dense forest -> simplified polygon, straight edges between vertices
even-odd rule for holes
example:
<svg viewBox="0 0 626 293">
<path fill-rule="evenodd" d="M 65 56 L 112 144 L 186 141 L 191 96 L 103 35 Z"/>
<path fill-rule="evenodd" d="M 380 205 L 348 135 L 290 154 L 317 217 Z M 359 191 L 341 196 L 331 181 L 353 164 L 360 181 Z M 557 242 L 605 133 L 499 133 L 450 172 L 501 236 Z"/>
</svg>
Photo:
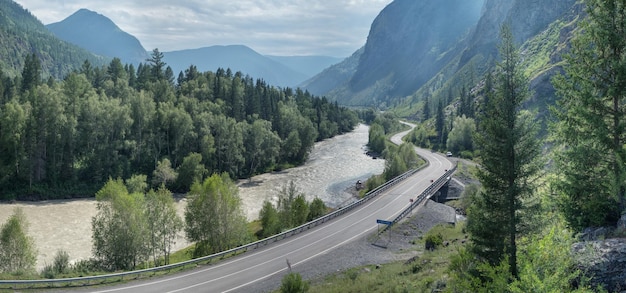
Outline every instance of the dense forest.
<svg viewBox="0 0 626 293">
<path fill-rule="evenodd" d="M 41 62 L 35 54 L 28 55 L 21 75 L 14 78 L 2 73 L 0 80 L 0 199 L 51 198 L 92 195 L 110 178 L 128 178 L 136 174 L 146 174 L 155 186 L 162 183 L 175 192 L 186 192 L 195 180 L 210 174 L 226 172 L 234 179 L 304 163 L 315 142 L 353 129 L 359 119 L 355 112 L 299 89 L 273 87 L 262 80 L 221 68 L 213 72 L 200 72 L 192 65 L 177 77 L 163 61 L 163 54 L 155 49 L 148 60 L 137 67 L 125 65 L 117 58 L 104 67 L 93 66 L 86 60 L 81 68 L 70 73 L 62 81 L 42 80 Z"/>
</svg>

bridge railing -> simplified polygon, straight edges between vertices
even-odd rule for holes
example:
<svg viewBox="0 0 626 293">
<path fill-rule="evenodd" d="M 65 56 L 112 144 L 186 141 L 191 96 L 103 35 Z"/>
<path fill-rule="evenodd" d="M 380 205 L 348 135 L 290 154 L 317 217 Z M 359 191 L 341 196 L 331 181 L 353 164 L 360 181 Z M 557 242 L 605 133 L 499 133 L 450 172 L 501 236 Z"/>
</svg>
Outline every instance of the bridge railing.
<svg viewBox="0 0 626 293">
<path fill-rule="evenodd" d="M 252 249 L 256 249 L 292 236 L 331 220 L 348 212 L 377 196 L 384 191 L 428 166 L 428 162 L 418 168 L 410 170 L 390 180 L 378 187 L 370 191 L 361 199 L 335 211 L 297 227 L 288 230 L 276 235 L 272 236 L 228 250 L 210 255 L 190 260 L 162 266 L 132 271 L 91 276 L 55 279 L 17 280 L 0 280 L 0 286 L 13 286 L 14 290 L 17 286 L 29 287 L 33 287 L 37 286 L 45 288 L 76 285 L 93 285 L 106 282 L 108 280 L 120 280 L 137 278 L 141 275 L 152 274 L 163 271 L 168 271 L 182 267 L 224 258 L 228 256 L 234 255 L 246 252 Z"/>
<path fill-rule="evenodd" d="M 406 208 L 397 216 L 393 219 L 392 223 L 395 224 L 401 220 L 409 214 L 418 206 L 423 202 L 429 199 L 442 187 L 451 180 L 452 174 L 458 169 L 456 164 L 452 169 L 448 170 L 440 177 L 436 180 L 426 189 L 422 193 L 416 197 L 410 205 Z M 392 225 L 387 225 L 385 228 L 379 231 L 379 234 L 384 232 L 388 230 Z"/>
</svg>

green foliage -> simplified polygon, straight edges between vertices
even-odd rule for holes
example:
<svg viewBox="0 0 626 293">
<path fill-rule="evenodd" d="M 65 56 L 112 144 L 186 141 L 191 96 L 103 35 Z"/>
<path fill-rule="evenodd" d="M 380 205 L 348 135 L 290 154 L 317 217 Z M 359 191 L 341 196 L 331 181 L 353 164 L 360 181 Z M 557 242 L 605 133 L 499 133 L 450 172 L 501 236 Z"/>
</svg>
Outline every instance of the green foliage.
<svg viewBox="0 0 626 293">
<path fill-rule="evenodd" d="M 259 214 L 259 218 L 261 221 L 262 229 L 258 236 L 262 237 L 268 237 L 281 232 L 281 230 L 295 227 L 322 216 L 326 213 L 327 208 L 321 199 L 316 198 L 310 203 L 306 201 L 305 194 L 299 192 L 292 180 L 288 185 L 283 186 L 279 195 L 278 203 L 276 208 L 270 201 L 264 201 L 262 208 Z"/>
<path fill-rule="evenodd" d="M 436 133 L 434 128 L 430 128 L 427 124 L 423 123 L 416 126 L 406 137 L 406 141 L 411 143 L 419 147 L 424 148 L 432 148 L 433 144 L 432 143 L 436 138 Z"/>
<path fill-rule="evenodd" d="M 290 181 L 288 185 L 284 185 L 281 190 L 278 196 L 278 200 L 277 207 L 281 221 L 282 225 L 286 228 L 293 227 L 297 226 L 296 221 L 296 212 L 294 209 L 294 203 L 297 197 L 304 196 L 297 188 L 294 182 Z"/>
<path fill-rule="evenodd" d="M 510 284 L 510 291 L 519 293 L 526 292 L 592 292 L 585 282 L 580 270 L 576 268 L 574 260 L 571 252 L 571 247 L 575 239 L 571 236 L 571 232 L 564 228 L 563 221 L 558 221 L 553 225 L 549 226 L 545 231 L 537 235 L 529 237 L 523 251 L 520 255 L 519 267 L 520 269 L 519 278 Z M 579 283 L 578 288 L 572 288 L 573 283 Z"/>
<path fill-rule="evenodd" d="M 303 224 L 307 221 L 309 213 L 309 203 L 307 202 L 304 194 L 299 194 L 292 203 L 292 208 L 291 208 L 293 215 L 292 220 L 293 218 L 293 226 L 299 226 Z"/>
<path fill-rule="evenodd" d="M 176 189 L 174 190 L 181 192 L 185 192 L 189 190 L 193 183 L 202 181 L 207 172 L 207 170 L 202 163 L 202 155 L 198 153 L 190 153 L 184 158 L 182 163 L 177 169 L 176 184 L 175 182 Z"/>
<path fill-rule="evenodd" d="M 626 48 L 626 39 L 621 36 L 626 29 L 626 11 L 622 2 L 612 1 L 586 0 L 588 17 L 582 22 L 572 42 L 571 54 L 565 56 L 564 74 L 554 78 L 553 83 L 560 98 L 556 107 L 552 110 L 558 120 L 553 129 L 555 141 L 560 148 L 555 160 L 562 182 L 557 187 L 563 199 L 562 210 L 570 226 L 579 231 L 587 226 L 614 224 L 626 207 L 626 171 L 624 163 L 626 159 L 626 149 L 624 145 L 626 138 L 626 83 L 626 63 L 622 53 Z"/>
<path fill-rule="evenodd" d="M 263 205 L 259 213 L 259 218 L 261 222 L 262 228 L 260 232 L 260 238 L 265 238 L 277 234 L 281 232 L 282 227 L 277 209 L 276 209 L 272 203 L 266 200 Z"/>
<path fill-rule="evenodd" d="M 370 126 L 369 133 L 369 140 L 368 145 L 370 150 L 379 154 L 383 152 L 385 148 L 385 141 L 386 139 L 384 129 L 381 125 L 377 124 L 373 124 Z"/>
<path fill-rule="evenodd" d="M 452 256 L 465 246 L 460 240 L 464 238 L 463 230 L 464 225 L 461 221 L 455 225 L 443 224 L 433 227 L 431 231 L 435 234 L 439 234 L 450 244 L 433 251 L 424 251 L 422 242 L 414 247 L 418 256 L 408 260 L 386 263 L 378 266 L 372 265 L 352 268 L 327 276 L 321 281 L 312 283 L 310 292 L 415 292 L 449 292 L 450 274 L 448 267 Z"/>
<path fill-rule="evenodd" d="M 56 254 L 55 255 L 53 262 L 53 268 L 56 273 L 61 274 L 66 273 L 69 269 L 70 268 L 69 255 L 66 250 L 58 250 Z"/>
<path fill-rule="evenodd" d="M 304 281 L 300 274 L 291 272 L 284 276 L 281 282 L 280 293 L 304 293 L 309 291 L 309 286 L 308 282 Z"/>
<path fill-rule="evenodd" d="M 0 228 L 0 273 L 21 274 L 26 273 L 34 270 L 34 266 L 36 261 L 36 250 L 33 238 L 27 235 L 28 222 L 22 210 L 16 207 L 12 214 Z"/>
<path fill-rule="evenodd" d="M 473 245 L 473 252 L 493 265 L 499 264 L 504 258 L 508 258 L 511 275 L 517 277 L 517 240 L 522 222 L 521 211 L 524 207 L 523 199 L 531 195 L 534 187 L 531 183 L 540 169 L 538 161 L 540 149 L 537 138 L 537 129 L 533 116 L 526 112 L 520 112 L 520 107 L 528 95 L 528 85 L 520 70 L 518 57 L 510 29 L 505 25 L 501 30 L 502 43 L 500 47 L 501 61 L 498 65 L 499 70 L 496 76 L 495 94 L 489 100 L 485 106 L 485 110 L 481 118 L 478 142 L 481 152 L 482 163 L 478 175 L 484 190 L 474 198 L 473 203 L 468 210 L 468 229 Z"/>
<path fill-rule="evenodd" d="M 159 162 L 158 162 L 157 166 L 153 173 L 153 185 L 157 186 L 162 185 L 166 186 L 170 183 L 175 181 L 178 175 L 178 173 L 172 168 L 171 163 L 169 159 L 166 158 Z"/>
<path fill-rule="evenodd" d="M 0 47 L 0 69 L 11 77 L 18 76 L 25 65 L 24 56 L 34 54 L 41 58 L 39 72 L 46 77 L 62 78 L 71 71 L 78 68 L 85 60 L 89 60 L 92 64 L 103 65 L 108 62 L 106 58 L 94 55 L 86 50 L 57 38 L 35 17 L 19 4 L 12 1 L 0 1 L 0 8 L 1 13 L 0 18 L 0 37 L 3 41 Z"/>
<path fill-rule="evenodd" d="M 454 118 L 453 126 L 448 136 L 446 144 L 447 150 L 455 154 L 459 154 L 463 152 L 467 152 L 471 153 L 474 149 L 474 136 L 476 132 L 476 124 L 473 118 L 466 118 L 464 114 L 463 116 Z"/>
<path fill-rule="evenodd" d="M 251 77 L 221 69 L 216 72 L 199 72 L 193 65 L 181 75 L 176 86 L 170 79 L 167 68 L 156 51 L 150 61 L 136 68 L 115 59 L 101 68 L 88 61 L 60 81 L 49 80 L 47 84 L 41 83 L 41 72 L 37 70 L 41 55 L 30 55 L 22 77 L 10 78 L 0 73 L 0 194 L 0 199 L 29 196 L 50 197 L 65 197 L 95 193 L 109 178 L 129 178 L 134 174 L 148 174 L 147 182 L 156 187 L 164 183 L 179 193 L 187 191 L 193 182 L 208 174 L 226 172 L 233 178 L 243 178 L 262 172 L 299 164 L 305 161 L 315 141 L 352 130 L 358 121 L 354 112 L 300 90 L 275 88 Z M 178 181 L 174 179 L 175 170 L 185 173 Z"/>
<path fill-rule="evenodd" d="M 125 184 L 127 189 L 129 193 L 145 193 L 148 187 L 147 180 L 147 176 L 142 174 L 135 174 L 130 177 L 130 178 L 125 180 Z"/>
<path fill-rule="evenodd" d="M 122 180 L 117 180 L 109 180 L 101 190 L 96 193 L 97 205 L 97 213 L 92 219 L 92 234 L 93 254 L 106 270 L 131 270 L 149 258 L 149 245 L 146 219 L 143 212 L 144 198 L 143 194 L 129 194 Z"/>
<path fill-rule="evenodd" d="M 198 182 L 193 185 L 189 194 L 190 199 L 185 211 L 185 231 L 187 239 L 192 242 L 196 242 L 195 256 L 202 256 L 221 251 L 243 244 L 249 239 L 247 232 L 247 223 L 241 207 L 241 200 L 239 196 L 237 187 L 224 172 L 222 175 L 215 174 L 205 179 L 202 183 Z"/>
<path fill-rule="evenodd" d="M 571 254 L 571 245 L 574 240 L 571 236 L 571 232 L 565 228 L 562 219 L 552 222 L 540 233 L 521 239 L 519 262 L 519 273 L 517 279 L 511 277 L 509 270 L 509 264 L 506 258 L 495 266 L 476 258 L 470 250 L 462 249 L 452 258 L 449 267 L 451 278 L 449 289 L 453 292 L 593 292 L 588 285 L 587 280 L 582 273 L 574 264 L 574 260 Z"/>
<path fill-rule="evenodd" d="M 183 223 L 177 213 L 172 193 L 162 185 L 157 191 L 152 190 L 147 193 L 145 197 L 145 202 L 143 210 L 147 225 L 146 227 L 149 239 L 149 249 L 155 265 L 159 265 L 159 260 L 162 256 L 164 265 L 169 264 L 171 251 L 172 247 L 179 232 L 183 227 Z"/>
<path fill-rule="evenodd" d="M 327 208 L 323 201 L 319 198 L 317 197 L 310 203 L 309 208 L 309 212 L 308 216 L 307 221 L 310 221 L 321 217 L 326 214 L 327 210 Z"/>
<path fill-rule="evenodd" d="M 425 243 L 425 249 L 428 250 L 433 250 L 442 245 L 443 243 L 443 235 L 440 233 L 432 232 L 430 231 L 425 235 L 424 239 Z"/>
</svg>

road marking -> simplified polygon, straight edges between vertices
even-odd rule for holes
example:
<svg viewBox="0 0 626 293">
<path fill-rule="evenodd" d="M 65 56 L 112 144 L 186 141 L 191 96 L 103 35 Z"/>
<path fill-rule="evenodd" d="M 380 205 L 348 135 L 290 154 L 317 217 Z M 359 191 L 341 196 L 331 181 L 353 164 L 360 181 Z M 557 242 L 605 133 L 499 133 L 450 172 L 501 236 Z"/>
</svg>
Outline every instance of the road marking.
<svg viewBox="0 0 626 293">
<path fill-rule="evenodd" d="M 363 218 L 344 228 L 306 245 L 290 251 L 286 254 L 266 261 L 236 272 L 221 276 L 220 277 L 171 291 L 169 293 L 179 292 L 207 284 L 238 274 L 243 271 L 247 271 L 274 261 L 281 260 L 288 256 L 298 252 L 343 232 L 348 229 L 369 219 Z M 374 229 L 377 226 L 375 225 L 350 238 L 305 259 L 297 262 L 291 265 L 292 267 L 329 251 L 350 241 Z M 261 277 L 249 282 L 227 290 L 222 292 L 229 292 L 276 274 L 286 269 L 284 268 Z M 387 204 L 382 208 L 384 208 L 393 203 L 397 200 L 397 198 Z M 406 205 L 401 211 L 405 209 L 409 205 Z"/>
<path fill-rule="evenodd" d="M 298 240 L 308 235 L 308 233 L 302 233 L 297 236 L 293 237 L 276 245 L 273 245 L 264 250 L 254 252 L 238 258 L 225 261 L 225 262 L 213 265 L 209 267 L 199 270 L 179 275 L 145 283 L 117 288 L 107 289 L 109 290 L 95 291 L 98 293 L 114 292 L 149 286 L 161 283 L 180 279 L 212 270 L 259 255 L 268 251 L 274 250 Z M 375 199 L 370 201 L 361 207 L 349 212 L 347 215 L 339 216 L 343 219 L 349 218 L 354 216 L 364 209 L 372 205 L 385 197 L 378 195 Z M 322 225 L 311 228 L 319 228 L 319 231 L 333 227 L 332 225 Z M 392 195 L 392 191 L 401 185 L 394 185 L 387 191 L 386 195 Z M 381 210 L 396 201 L 400 197 L 396 197 L 395 199 L 385 205 Z M 411 186 L 412 187 L 421 183 L 426 178 L 421 178 L 420 180 Z M 351 227 L 356 224 L 365 220 L 363 217 L 360 220 L 349 226 L 347 228 Z M 203 283 L 205 283 L 221 279 L 220 278 L 209 281 Z M 337 232 L 330 235 L 334 235 L 338 233 Z M 289 253 L 295 252 L 294 250 Z M 328 236 L 322 239 L 328 238 Z M 321 241 L 319 240 L 313 243 Z"/>
<path fill-rule="evenodd" d="M 208 267 L 207 268 L 184 274 L 155 281 L 135 285 L 100 291 L 99 293 L 120 291 L 149 286 L 161 283 L 184 278 L 194 275 L 202 273 L 251 258 L 263 253 L 274 250 L 298 240 L 311 234 L 308 233 L 300 233 L 298 236 L 292 237 L 288 240 L 255 252 Z M 352 240 L 374 229 L 375 225 L 370 228 L 321 252 L 293 264 L 294 266 L 327 252 Z M 375 199 L 341 217 L 342 220 L 357 216 L 357 214 L 385 197 L 378 195 Z M 361 218 L 349 226 L 325 237 L 298 249 L 290 251 L 287 255 L 297 252 L 312 245 L 335 235 L 357 224 L 367 220 L 366 218 Z M 437 154 L 423 152 L 421 156 L 430 158 L 430 163 L 432 167 L 441 168 L 444 164 Z M 221 277 L 172 291 L 170 292 L 177 292 L 189 289 L 222 279 L 237 274 L 233 273 Z M 261 277 L 242 285 L 230 289 L 224 292 L 229 292 L 279 273 L 285 270 L 285 268 L 279 270 Z M 423 184 L 424 180 L 429 180 L 428 178 L 422 177 L 408 187 L 404 186 L 404 190 L 412 190 L 417 185 Z M 334 227 L 331 223 L 330 225 L 325 225 L 313 227 L 317 232 Z M 278 259 L 283 259 L 286 255 L 284 255 L 279 258 L 275 258 L 249 268 L 244 270 L 248 270 Z M 391 191 L 403 185 L 393 185 L 385 194 L 389 196 L 395 194 Z M 383 206 L 381 210 L 400 199 L 402 196 L 397 196 L 392 200 Z M 402 212 L 411 203 L 408 203 L 399 211 L 393 215 L 396 215 Z M 417 172 L 414 176 L 422 172 Z"/>
</svg>

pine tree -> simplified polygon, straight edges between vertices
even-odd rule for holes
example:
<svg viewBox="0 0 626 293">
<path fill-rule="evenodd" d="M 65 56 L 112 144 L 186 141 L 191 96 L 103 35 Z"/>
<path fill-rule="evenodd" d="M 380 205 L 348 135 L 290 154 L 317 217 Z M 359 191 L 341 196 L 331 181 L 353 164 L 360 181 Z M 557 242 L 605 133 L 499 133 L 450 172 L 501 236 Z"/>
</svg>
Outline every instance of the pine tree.
<svg viewBox="0 0 626 293">
<path fill-rule="evenodd" d="M 435 129 L 437 134 L 437 138 L 436 147 L 438 148 L 442 148 L 445 143 L 444 135 L 445 136 L 446 136 L 445 131 L 445 125 L 444 106 L 442 101 L 441 100 L 438 104 L 437 110 L 435 118 Z"/>
<path fill-rule="evenodd" d="M 527 112 L 521 112 L 521 104 L 528 96 L 528 84 L 519 67 L 519 60 L 510 29 L 506 25 L 501 28 L 502 43 L 499 48 L 501 59 L 496 72 L 495 95 L 490 98 L 479 126 L 478 145 L 481 150 L 482 163 L 478 175 L 483 187 L 481 195 L 476 198 L 468 214 L 468 230 L 472 238 L 474 252 L 494 265 L 508 257 L 510 273 L 513 277 L 517 277 L 517 239 L 522 221 L 519 213 L 523 208 L 523 199 L 532 193 L 531 182 L 539 170 L 538 157 L 540 148 L 536 138 L 537 128 L 532 116 Z"/>
<path fill-rule="evenodd" d="M 153 80 L 160 80 L 164 78 L 165 76 L 164 67 L 165 69 L 166 64 L 163 60 L 164 56 L 164 54 L 157 49 L 159 48 L 155 48 L 152 52 L 150 58 L 145 60 L 151 64 L 152 76 Z"/>
<path fill-rule="evenodd" d="M 623 145 L 626 140 L 626 61 L 623 56 L 626 52 L 626 1 L 588 0 L 587 5 L 588 18 L 581 23 L 581 29 L 572 42 L 572 52 L 565 57 L 564 76 L 557 76 L 553 82 L 559 96 L 558 107 L 553 111 L 558 119 L 555 129 L 557 142 L 564 147 L 557 155 L 556 163 L 563 178 L 557 186 L 563 195 L 562 210 L 571 227 L 580 230 L 589 226 L 598 226 L 615 223 L 619 214 L 625 210 L 626 172 L 626 150 Z"/>
<path fill-rule="evenodd" d="M 22 78 L 21 91 L 22 93 L 28 90 L 31 90 L 41 83 L 41 79 L 42 69 L 41 63 L 38 57 L 34 53 L 26 56 L 25 61 L 24 67 L 22 73 Z"/>
</svg>

